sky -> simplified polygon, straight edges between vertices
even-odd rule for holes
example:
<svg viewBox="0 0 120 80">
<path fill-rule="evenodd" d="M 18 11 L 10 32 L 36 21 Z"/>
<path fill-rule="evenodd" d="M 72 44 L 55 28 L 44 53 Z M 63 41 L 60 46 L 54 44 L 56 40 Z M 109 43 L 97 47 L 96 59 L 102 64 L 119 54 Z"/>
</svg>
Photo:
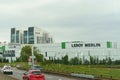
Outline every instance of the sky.
<svg viewBox="0 0 120 80">
<path fill-rule="evenodd" d="M 10 29 L 13 27 L 28 27 L 33 26 L 38 27 L 50 33 L 53 37 L 55 41 L 56 42 L 75 41 L 113 41 L 117 42 L 120 41 L 120 0 L 0 0 L 0 41 L 3 42 L 5 41 L 10 42 Z"/>
</svg>

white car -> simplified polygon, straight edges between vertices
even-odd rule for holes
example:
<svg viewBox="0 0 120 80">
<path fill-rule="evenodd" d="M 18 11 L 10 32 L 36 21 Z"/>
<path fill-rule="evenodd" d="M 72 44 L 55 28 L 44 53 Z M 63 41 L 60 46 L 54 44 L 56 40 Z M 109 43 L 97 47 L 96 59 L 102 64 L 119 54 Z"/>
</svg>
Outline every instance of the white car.
<svg viewBox="0 0 120 80">
<path fill-rule="evenodd" d="M 6 65 L 0 70 L 5 74 L 11 74 L 12 75 L 13 74 L 13 70 L 11 66 L 10 65 Z"/>
</svg>

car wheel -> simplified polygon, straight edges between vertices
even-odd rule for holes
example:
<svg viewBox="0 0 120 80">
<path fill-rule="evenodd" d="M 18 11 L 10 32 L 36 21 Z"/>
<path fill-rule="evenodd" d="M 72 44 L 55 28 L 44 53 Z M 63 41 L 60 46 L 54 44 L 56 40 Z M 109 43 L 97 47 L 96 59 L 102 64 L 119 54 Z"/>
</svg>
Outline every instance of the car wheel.
<svg viewBox="0 0 120 80">
<path fill-rule="evenodd" d="M 3 72 L 3 74 L 6 74 L 6 72 Z"/>
<path fill-rule="evenodd" d="M 13 72 L 11 72 L 11 75 L 13 75 Z"/>
</svg>

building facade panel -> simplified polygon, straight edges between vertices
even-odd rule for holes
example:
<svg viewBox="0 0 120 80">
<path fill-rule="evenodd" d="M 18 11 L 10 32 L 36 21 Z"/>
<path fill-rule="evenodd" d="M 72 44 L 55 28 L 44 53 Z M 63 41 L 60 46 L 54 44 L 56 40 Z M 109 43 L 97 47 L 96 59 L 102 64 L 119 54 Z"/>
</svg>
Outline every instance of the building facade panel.
<svg viewBox="0 0 120 80">
<path fill-rule="evenodd" d="M 15 34 L 15 28 L 11 28 L 11 43 L 15 43 L 15 36 L 16 32 Z"/>
<path fill-rule="evenodd" d="M 55 43 L 53 41 L 53 37 L 50 36 L 50 33 L 47 32 L 39 28 L 32 26 L 34 27 L 28 27 L 28 29 L 24 29 L 22 30 L 15 28 L 11 28 L 11 38 L 10 42 L 13 43 L 26 44 L 30 43 L 31 44 L 38 44 L 49 43 L 47 44 L 51 43 Z"/>
</svg>

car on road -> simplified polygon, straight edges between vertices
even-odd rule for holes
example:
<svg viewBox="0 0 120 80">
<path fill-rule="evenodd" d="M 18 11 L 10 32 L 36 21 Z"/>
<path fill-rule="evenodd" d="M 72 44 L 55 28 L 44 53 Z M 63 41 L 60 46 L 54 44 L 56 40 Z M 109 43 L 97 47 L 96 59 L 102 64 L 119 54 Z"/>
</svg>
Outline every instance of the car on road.
<svg viewBox="0 0 120 80">
<path fill-rule="evenodd" d="M 1 70 L 3 74 L 11 74 L 12 75 L 13 74 L 13 70 L 11 66 L 9 65 L 4 65 L 2 69 Z"/>
<path fill-rule="evenodd" d="M 38 65 L 34 65 L 30 67 L 30 70 L 42 70 L 42 67 Z"/>
<path fill-rule="evenodd" d="M 30 70 L 27 72 L 23 73 L 24 75 L 23 76 L 23 80 L 45 80 L 45 78 L 44 74 L 42 74 L 40 70 Z"/>
</svg>

